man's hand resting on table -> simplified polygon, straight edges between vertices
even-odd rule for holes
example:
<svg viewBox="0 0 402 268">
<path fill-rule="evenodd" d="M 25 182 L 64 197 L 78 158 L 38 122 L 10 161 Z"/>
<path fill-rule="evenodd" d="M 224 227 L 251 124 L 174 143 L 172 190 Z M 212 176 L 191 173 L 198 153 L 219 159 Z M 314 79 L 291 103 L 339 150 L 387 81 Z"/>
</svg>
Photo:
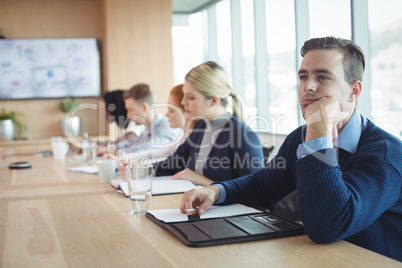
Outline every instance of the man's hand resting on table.
<svg viewBox="0 0 402 268">
<path fill-rule="evenodd" d="M 124 161 L 120 161 L 120 162 L 117 168 L 119 172 L 120 176 L 122 179 L 127 180 L 126 177 L 126 169 L 125 167 L 128 163 Z"/>
</svg>

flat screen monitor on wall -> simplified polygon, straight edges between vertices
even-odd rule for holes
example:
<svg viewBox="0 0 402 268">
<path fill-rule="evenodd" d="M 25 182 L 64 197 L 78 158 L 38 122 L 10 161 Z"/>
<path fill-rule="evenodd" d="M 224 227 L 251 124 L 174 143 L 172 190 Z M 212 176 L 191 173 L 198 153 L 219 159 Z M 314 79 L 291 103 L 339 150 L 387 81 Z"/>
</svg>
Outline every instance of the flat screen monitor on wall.
<svg viewBox="0 0 402 268">
<path fill-rule="evenodd" d="M 79 97 L 99 97 L 101 92 L 100 77 L 100 55 L 97 40 L 94 38 L 54 38 L 50 39 L 0 39 L 0 100 L 21 99 L 50 98 Z"/>
</svg>

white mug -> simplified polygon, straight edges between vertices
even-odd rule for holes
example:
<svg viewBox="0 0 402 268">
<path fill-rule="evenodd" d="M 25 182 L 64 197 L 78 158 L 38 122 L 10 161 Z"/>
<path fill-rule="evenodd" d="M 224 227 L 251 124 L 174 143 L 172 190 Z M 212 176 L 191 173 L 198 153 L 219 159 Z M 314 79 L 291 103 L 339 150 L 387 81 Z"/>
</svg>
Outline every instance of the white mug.
<svg viewBox="0 0 402 268">
<path fill-rule="evenodd" d="M 51 137 L 51 141 L 52 143 L 55 142 L 62 142 L 63 141 L 63 137 L 56 136 L 58 137 L 54 136 L 56 137 Z"/>
<path fill-rule="evenodd" d="M 116 160 L 112 160 L 108 159 L 110 160 L 101 160 L 97 161 L 97 165 L 101 183 L 111 183 L 111 180 L 114 178 L 117 166 L 117 164 Z"/>
<path fill-rule="evenodd" d="M 53 157 L 56 159 L 65 159 L 65 157 L 69 149 L 69 145 L 65 142 L 61 141 L 62 142 L 58 141 L 60 142 L 52 142 L 52 149 Z"/>
</svg>

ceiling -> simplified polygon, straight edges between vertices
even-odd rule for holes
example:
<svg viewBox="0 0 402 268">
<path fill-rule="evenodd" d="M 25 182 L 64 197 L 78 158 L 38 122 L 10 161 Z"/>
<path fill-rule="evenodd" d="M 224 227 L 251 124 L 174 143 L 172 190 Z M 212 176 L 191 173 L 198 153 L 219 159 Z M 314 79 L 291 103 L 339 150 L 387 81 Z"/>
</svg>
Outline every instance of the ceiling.
<svg viewBox="0 0 402 268">
<path fill-rule="evenodd" d="M 172 0 L 172 9 L 174 14 L 187 14 L 197 12 L 205 7 L 209 5 L 221 1 L 219 0 Z"/>
</svg>

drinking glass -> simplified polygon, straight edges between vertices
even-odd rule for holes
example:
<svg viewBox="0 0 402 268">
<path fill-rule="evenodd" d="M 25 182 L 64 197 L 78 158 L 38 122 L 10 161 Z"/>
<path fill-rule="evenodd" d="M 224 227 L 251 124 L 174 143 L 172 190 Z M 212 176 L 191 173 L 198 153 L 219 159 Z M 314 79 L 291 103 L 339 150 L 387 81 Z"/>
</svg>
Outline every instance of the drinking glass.
<svg viewBox="0 0 402 268">
<path fill-rule="evenodd" d="M 131 208 L 131 213 L 135 214 L 144 213 L 151 208 L 152 188 L 152 183 L 153 165 L 143 163 L 139 162 L 132 162 L 131 164 L 126 166 L 126 176 L 128 188 L 130 208 Z"/>
<path fill-rule="evenodd" d="M 88 165 L 94 165 L 96 164 L 97 154 L 97 142 L 95 141 L 83 141 L 82 143 L 82 147 L 83 155 L 85 159 L 85 164 Z"/>
</svg>

